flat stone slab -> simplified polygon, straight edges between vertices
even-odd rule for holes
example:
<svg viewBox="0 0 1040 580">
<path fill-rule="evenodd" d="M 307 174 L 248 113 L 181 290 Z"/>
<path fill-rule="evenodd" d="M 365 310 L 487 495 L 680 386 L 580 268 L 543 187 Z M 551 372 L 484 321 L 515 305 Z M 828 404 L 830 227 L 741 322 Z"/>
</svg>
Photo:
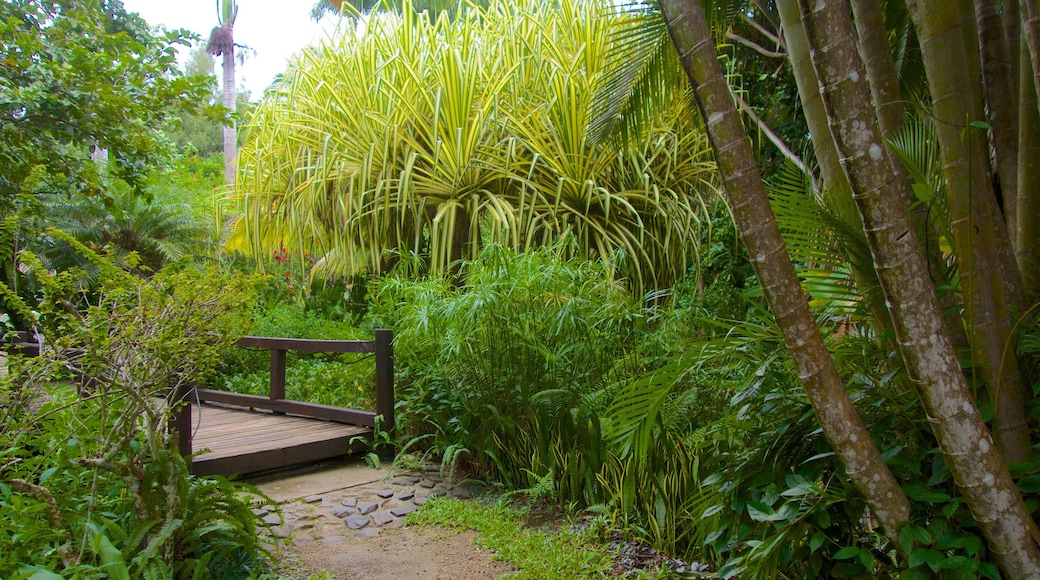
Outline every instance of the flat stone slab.
<svg viewBox="0 0 1040 580">
<path fill-rule="evenodd" d="M 355 509 L 351 507 L 337 507 L 330 512 L 333 516 L 341 518 L 354 514 Z"/>
<path fill-rule="evenodd" d="M 304 503 L 317 503 L 323 500 L 323 495 L 310 495 L 303 498 L 302 501 Z"/>
<path fill-rule="evenodd" d="M 352 508 L 357 506 L 358 500 L 355 498 L 346 498 L 340 501 L 343 506 Z"/>
<path fill-rule="evenodd" d="M 363 502 L 358 504 L 357 508 L 360 514 L 367 515 L 379 508 L 379 504 L 375 502 Z"/>
<path fill-rule="evenodd" d="M 399 486 L 409 486 L 417 484 L 420 480 L 420 477 L 408 476 L 396 478 L 392 483 L 392 485 Z"/>
<path fill-rule="evenodd" d="M 402 501 L 407 501 L 413 499 L 415 496 L 414 492 L 410 491 L 406 491 L 397 496 L 397 500 L 398 499 Z"/>
<path fill-rule="evenodd" d="M 377 496 L 384 499 L 387 499 L 394 496 L 394 489 L 386 489 L 385 490 L 381 490 L 375 493 Z"/>
<path fill-rule="evenodd" d="M 420 497 L 415 497 L 412 501 L 414 506 L 419 506 L 423 505 L 427 502 L 427 498 L 424 496 L 418 496 Z"/>
<path fill-rule="evenodd" d="M 425 479 L 419 482 L 419 486 L 424 488 L 431 489 L 435 487 L 436 484 L 437 483 L 429 479 Z"/>
<path fill-rule="evenodd" d="M 462 486 L 460 486 L 453 489 L 450 493 L 450 497 L 464 500 L 472 498 L 472 494 L 469 489 Z"/>
<path fill-rule="evenodd" d="M 369 520 L 367 517 L 359 515 L 354 515 L 346 518 L 345 523 L 348 528 L 354 530 L 358 530 L 364 528 L 369 525 Z"/>
<path fill-rule="evenodd" d="M 273 535 L 278 538 L 283 539 L 287 538 L 292 534 L 288 526 L 275 526 L 271 528 L 271 530 Z"/>
<path fill-rule="evenodd" d="M 281 523 L 281 518 L 276 514 L 268 514 L 262 518 L 263 523 L 269 526 L 273 526 L 277 525 Z"/>
<path fill-rule="evenodd" d="M 377 510 L 371 514 L 371 518 L 373 523 L 377 526 L 383 526 L 390 523 L 394 521 L 394 517 L 388 513 L 382 510 Z"/>
<path fill-rule="evenodd" d="M 396 517 L 403 517 L 408 514 L 413 512 L 419 507 L 413 503 L 414 504 L 405 504 L 394 508 L 390 510 L 390 514 Z"/>
</svg>

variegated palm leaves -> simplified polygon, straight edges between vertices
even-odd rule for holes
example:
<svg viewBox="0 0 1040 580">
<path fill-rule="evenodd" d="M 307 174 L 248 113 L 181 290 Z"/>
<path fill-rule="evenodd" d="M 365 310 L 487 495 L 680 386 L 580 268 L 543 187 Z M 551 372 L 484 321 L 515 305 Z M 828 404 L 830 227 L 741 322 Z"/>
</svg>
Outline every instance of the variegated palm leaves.
<svg viewBox="0 0 1040 580">
<path fill-rule="evenodd" d="M 498 242 L 520 251 L 571 234 L 584 256 L 611 261 L 637 291 L 668 286 L 683 275 L 695 250 L 714 174 L 707 139 L 699 128 L 687 92 L 675 91 L 643 140 L 629 144 L 593 143 L 587 136 L 591 94 L 610 64 L 605 58 L 610 29 L 619 17 L 600 5 L 580 0 L 562 0 L 561 4 L 505 3 L 488 12 L 465 12 L 432 21 L 406 6 L 401 14 L 379 14 L 344 22 L 337 39 L 302 53 L 253 116 L 242 152 L 235 196 L 243 211 L 228 245 L 262 257 L 283 246 L 318 257 L 315 272 L 329 277 L 384 270 L 390 249 L 411 250 L 422 256 L 432 271 L 446 270 L 454 260 L 471 257 L 487 242 Z"/>
</svg>

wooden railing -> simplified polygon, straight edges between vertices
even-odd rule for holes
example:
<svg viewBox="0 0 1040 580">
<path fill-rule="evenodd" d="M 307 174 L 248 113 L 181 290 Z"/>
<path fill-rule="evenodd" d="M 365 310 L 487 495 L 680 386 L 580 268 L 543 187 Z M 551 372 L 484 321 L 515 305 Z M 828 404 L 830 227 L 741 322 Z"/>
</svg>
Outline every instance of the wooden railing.
<svg viewBox="0 0 1040 580">
<path fill-rule="evenodd" d="M 392 330 L 377 328 L 371 341 L 348 341 L 258 337 L 246 336 L 234 343 L 239 347 L 269 349 L 271 353 L 269 395 L 265 397 L 199 388 L 182 390 L 175 399 L 186 401 L 174 419 L 173 426 L 177 431 L 180 450 L 183 457 L 189 457 L 192 452 L 191 442 L 192 424 L 191 404 L 209 402 L 270 411 L 277 414 L 285 414 L 376 428 L 376 419 L 380 417 L 378 429 L 392 433 L 394 426 L 394 377 L 392 343 Z M 285 399 L 286 353 L 291 350 L 301 352 L 348 353 L 374 353 L 376 372 L 376 396 L 374 412 L 322 405 Z"/>
</svg>

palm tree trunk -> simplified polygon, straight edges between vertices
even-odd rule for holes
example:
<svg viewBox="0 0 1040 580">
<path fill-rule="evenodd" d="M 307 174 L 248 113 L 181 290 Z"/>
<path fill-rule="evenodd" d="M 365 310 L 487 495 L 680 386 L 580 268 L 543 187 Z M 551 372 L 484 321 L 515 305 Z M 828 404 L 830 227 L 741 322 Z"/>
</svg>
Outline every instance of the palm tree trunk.
<svg viewBox="0 0 1040 580">
<path fill-rule="evenodd" d="M 900 192 L 875 123 L 862 63 L 846 47 L 856 41 L 847 6 L 841 0 L 803 1 L 802 8 L 814 61 L 839 152 L 843 157 L 885 293 L 890 305 L 898 339 L 909 375 L 921 399 L 947 463 L 973 514 L 1004 572 L 1013 579 L 1040 576 L 1040 548 L 1035 541 L 1040 535 L 978 411 L 944 327 L 942 315 L 923 255 L 907 213 L 905 192 Z"/>
<path fill-rule="evenodd" d="M 1019 87 L 1020 96 L 1019 103 L 1020 119 L 1018 149 L 1018 183 L 1017 220 L 1011 234 L 1016 237 L 1015 251 L 1017 264 L 1022 274 L 1023 291 L 1029 301 L 1035 301 L 1040 295 L 1040 222 L 1037 218 L 1040 214 L 1040 115 L 1035 85 L 1030 82 L 1020 82 Z M 1020 76 L 1025 80 L 1031 73 L 1031 63 L 1026 50 L 1020 52 Z"/>
<path fill-rule="evenodd" d="M 1001 197 L 1004 201 L 1004 212 L 1009 215 L 1009 223 L 1013 224 L 1017 197 L 1017 151 L 1018 123 L 1017 92 L 1012 89 L 1015 85 L 1011 62 L 1001 14 L 1000 0 L 975 0 L 975 16 L 980 45 L 985 96 L 992 136 L 999 182 L 1001 189 Z"/>
<path fill-rule="evenodd" d="M 1040 15 L 1037 11 L 1036 0 L 1020 0 L 1021 21 L 1024 28 L 1023 37 L 1027 47 L 1027 51 L 1032 65 L 1031 74 L 1021 76 L 1018 82 L 1033 82 L 1035 91 L 1040 95 L 1040 30 L 1038 26 L 1040 22 Z"/>
<path fill-rule="evenodd" d="M 234 112 L 236 108 L 237 93 L 236 93 L 234 45 L 232 40 L 230 47 L 223 51 L 223 91 L 222 100 L 224 107 Z M 224 125 L 222 134 L 223 140 L 223 149 L 225 162 L 224 179 L 226 184 L 230 185 L 234 183 L 236 170 L 237 152 L 237 136 L 236 121 L 232 120 L 229 124 Z M 233 23 L 227 21 L 225 25 L 229 38 L 233 38 Z"/>
<path fill-rule="evenodd" d="M 777 0 L 777 8 L 803 111 L 807 124 L 823 183 L 823 189 L 830 195 L 848 198 L 851 190 L 837 154 L 819 91 L 819 83 L 809 57 L 809 50 L 801 17 L 796 0 Z M 852 267 L 851 272 L 857 288 L 870 306 L 871 317 L 877 336 L 889 336 L 892 328 L 888 313 L 878 295 L 879 282 L 873 270 L 868 271 Z"/>
<path fill-rule="evenodd" d="M 979 131 L 966 126 L 966 121 L 983 119 L 981 98 L 967 71 L 972 69 L 970 53 L 974 46 L 965 46 L 961 12 L 958 3 L 945 0 L 919 0 L 919 38 L 935 114 L 955 247 L 973 354 L 979 376 L 987 385 L 995 410 L 995 435 L 1006 460 L 1012 462 L 1024 460 L 1030 448 L 1025 409 L 1028 396 L 1020 378 L 1014 356 L 1004 356 L 1004 346 L 1010 338 L 1010 314 L 1020 283 L 1017 267 L 1012 261 L 1010 247 L 1002 248 L 1000 244 L 1009 244 L 994 191 L 983 139 Z"/>
<path fill-rule="evenodd" d="M 844 465 L 851 480 L 881 524 L 886 536 L 898 547 L 898 529 L 909 519 L 909 503 L 853 407 L 833 361 L 826 349 L 782 240 L 748 139 L 719 64 L 700 2 L 695 0 L 663 0 L 660 5 L 668 29 L 696 95 L 725 185 L 735 221 L 771 308 L 781 329 L 817 418 L 830 444 Z"/>
</svg>

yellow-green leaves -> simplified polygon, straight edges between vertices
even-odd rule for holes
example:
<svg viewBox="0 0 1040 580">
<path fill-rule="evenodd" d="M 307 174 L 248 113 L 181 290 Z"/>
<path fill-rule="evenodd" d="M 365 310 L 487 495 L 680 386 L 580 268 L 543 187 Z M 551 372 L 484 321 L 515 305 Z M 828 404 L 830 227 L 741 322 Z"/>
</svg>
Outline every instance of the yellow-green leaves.
<svg viewBox="0 0 1040 580">
<path fill-rule="evenodd" d="M 696 128 L 688 98 L 678 94 L 660 113 L 646 141 L 621 147 L 587 141 L 592 88 L 600 73 L 617 64 L 606 61 L 609 32 L 617 17 L 592 0 L 565 0 L 545 6 L 526 1 L 498 5 L 486 12 L 460 12 L 453 20 L 421 18 L 407 5 L 401 14 L 380 13 L 358 18 L 355 25 L 344 24 L 337 38 L 299 55 L 282 82 L 256 110 L 241 157 L 236 192 L 243 210 L 228 245 L 261 257 L 282 246 L 317 257 L 318 275 L 339 276 L 383 269 L 386 249 L 410 250 L 422 256 L 432 271 L 444 271 L 458 259 L 471 258 L 490 241 L 522 251 L 573 233 L 586 257 L 614 261 L 636 291 L 666 286 L 683 275 L 695 249 L 705 195 L 713 190 L 713 169 L 706 137 Z"/>
</svg>

